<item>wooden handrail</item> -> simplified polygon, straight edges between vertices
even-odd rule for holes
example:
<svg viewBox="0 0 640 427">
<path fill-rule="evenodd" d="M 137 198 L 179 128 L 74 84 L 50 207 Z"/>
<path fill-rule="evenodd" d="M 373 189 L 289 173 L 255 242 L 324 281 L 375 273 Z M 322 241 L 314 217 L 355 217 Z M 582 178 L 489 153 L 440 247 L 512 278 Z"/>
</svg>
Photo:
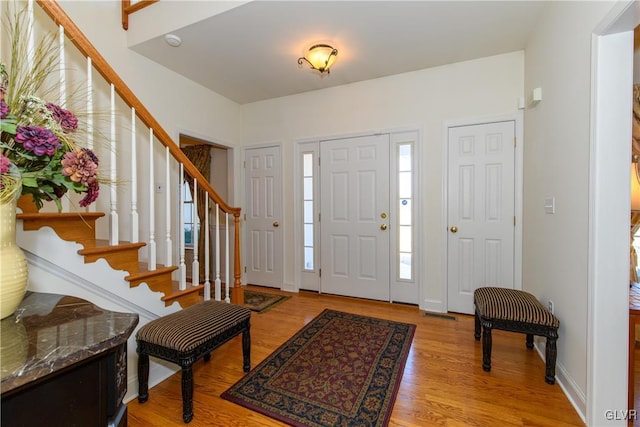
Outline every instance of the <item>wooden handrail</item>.
<svg viewBox="0 0 640 427">
<path fill-rule="evenodd" d="M 122 0 L 122 25 L 124 30 L 128 30 L 129 16 L 131 14 L 159 1 L 160 0 L 141 0 L 137 2 L 132 5 L 130 0 Z"/>
<path fill-rule="evenodd" d="M 229 206 L 217 193 L 197 168 L 193 165 L 167 133 L 102 56 L 89 41 L 81 31 L 66 14 L 56 1 L 46 0 L 35 0 L 57 25 L 62 25 L 68 37 L 84 56 L 91 58 L 95 68 L 103 77 L 106 81 L 113 84 L 116 92 L 128 106 L 134 108 L 141 121 L 149 128 L 153 129 L 156 137 L 164 146 L 169 148 L 170 152 L 175 159 L 184 164 L 185 170 L 191 176 L 198 180 L 199 186 L 208 193 L 212 200 L 221 206 L 223 211 L 236 215 L 240 213 L 240 209 Z"/>
<path fill-rule="evenodd" d="M 241 208 L 229 206 L 218 194 L 208 181 L 183 152 L 109 64 L 55 0 L 35 0 L 38 4 L 57 25 L 61 25 L 68 38 L 85 57 L 91 58 L 94 67 L 108 83 L 113 84 L 115 91 L 128 106 L 135 109 L 137 116 L 148 128 L 153 129 L 155 135 L 159 142 L 165 146 L 176 160 L 183 164 L 186 172 L 197 181 L 200 188 L 207 192 L 210 198 L 225 212 L 234 215 L 235 231 L 234 240 L 236 244 L 234 264 L 234 288 L 239 288 L 241 284 L 241 274 L 239 245 L 240 241 L 239 236 L 240 231 L 239 224 L 241 212 Z M 243 304 L 243 294 L 234 290 L 231 301 L 237 304 Z"/>
</svg>

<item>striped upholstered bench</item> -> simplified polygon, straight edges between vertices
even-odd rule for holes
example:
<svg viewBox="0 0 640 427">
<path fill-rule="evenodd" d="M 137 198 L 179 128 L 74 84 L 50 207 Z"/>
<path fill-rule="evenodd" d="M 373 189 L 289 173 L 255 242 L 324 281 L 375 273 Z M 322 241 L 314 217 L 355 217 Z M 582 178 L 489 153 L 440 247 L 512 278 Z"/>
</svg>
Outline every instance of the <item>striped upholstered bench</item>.
<svg viewBox="0 0 640 427">
<path fill-rule="evenodd" d="M 250 371 L 250 321 L 251 313 L 249 309 L 219 301 L 205 301 L 166 316 L 151 321 L 138 330 L 136 337 L 137 342 L 139 391 L 138 400 L 142 403 L 148 401 L 149 355 L 180 365 L 182 371 L 183 421 L 188 424 L 193 419 L 193 375 L 192 366 L 194 362 L 202 358 L 206 361 L 210 360 L 211 351 L 242 333 L 243 363 L 244 372 Z"/>
<path fill-rule="evenodd" d="M 494 287 L 482 287 L 474 291 L 475 317 L 475 339 L 480 340 L 482 328 L 483 370 L 491 371 L 492 329 L 498 329 L 526 334 L 526 348 L 533 349 L 533 335 L 546 337 L 546 368 L 545 381 L 549 384 L 554 384 L 557 352 L 556 342 L 558 337 L 559 320 L 549 311 L 530 293 L 518 290 Z"/>
</svg>

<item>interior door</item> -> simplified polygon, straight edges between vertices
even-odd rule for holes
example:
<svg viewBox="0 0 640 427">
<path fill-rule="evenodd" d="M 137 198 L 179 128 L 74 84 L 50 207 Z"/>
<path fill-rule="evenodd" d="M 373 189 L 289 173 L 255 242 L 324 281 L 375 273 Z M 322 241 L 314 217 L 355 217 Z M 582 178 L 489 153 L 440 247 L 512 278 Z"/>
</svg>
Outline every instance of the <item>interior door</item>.
<svg viewBox="0 0 640 427">
<path fill-rule="evenodd" d="M 448 249 L 447 261 L 448 273 L 448 311 L 473 314 L 473 293 L 476 288 L 484 286 L 514 288 L 515 189 L 515 121 L 500 122 L 448 128 Z"/>
<path fill-rule="evenodd" d="M 281 174 L 281 156 L 279 147 L 249 149 L 245 151 L 246 215 L 246 223 L 248 250 L 246 255 L 247 261 L 247 283 L 278 288 L 282 288 L 283 242 L 281 220 L 281 196 L 282 181 Z"/>
<path fill-rule="evenodd" d="M 321 291 L 327 293 L 389 301 L 389 282 L 389 135 L 374 135 L 361 137 L 326 141 L 320 142 L 321 178 Z"/>
</svg>

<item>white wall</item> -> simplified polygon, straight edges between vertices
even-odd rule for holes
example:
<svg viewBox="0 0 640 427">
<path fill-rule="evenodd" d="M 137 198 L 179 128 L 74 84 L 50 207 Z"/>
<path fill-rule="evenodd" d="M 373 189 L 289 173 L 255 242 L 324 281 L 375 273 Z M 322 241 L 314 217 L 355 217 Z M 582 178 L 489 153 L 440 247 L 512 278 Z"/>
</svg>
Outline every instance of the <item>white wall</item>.
<svg viewBox="0 0 640 427">
<path fill-rule="evenodd" d="M 241 122 L 240 109 L 237 104 L 157 64 L 127 48 L 127 32 L 121 28 L 121 1 L 111 1 L 89 2 L 62 0 L 60 4 L 66 12 L 143 103 L 163 126 L 168 133 L 177 139 L 177 129 L 188 130 L 195 134 L 213 137 L 210 139 L 233 142 L 238 141 Z"/>
<path fill-rule="evenodd" d="M 558 375 L 580 411 L 584 414 L 587 383 L 589 232 L 589 190 L 591 89 L 591 35 L 596 26 L 611 8 L 614 3 L 602 2 L 550 2 L 542 14 L 525 50 L 525 93 L 530 94 L 533 88 L 541 87 L 543 99 L 538 105 L 528 107 L 525 112 L 523 260 L 523 289 L 533 293 L 545 304 L 550 300 L 554 301 L 556 315 L 560 321 L 558 348 Z M 556 213 L 552 215 L 544 213 L 543 204 L 546 197 L 555 197 Z"/>
<path fill-rule="evenodd" d="M 423 178 L 421 199 L 425 227 L 422 238 L 425 244 L 424 255 L 419 264 L 423 267 L 424 299 L 431 301 L 430 309 L 435 309 L 434 304 L 444 311 L 446 307 L 442 304 L 441 285 L 442 276 L 441 241 L 442 227 L 446 225 L 443 216 L 443 123 L 450 120 L 510 114 L 517 111 L 517 100 L 523 93 L 524 52 L 520 51 L 511 53 L 459 63 L 312 92 L 249 104 L 242 106 L 243 118 L 243 145 L 273 142 L 283 143 L 283 170 L 285 177 L 293 173 L 294 142 L 304 139 L 414 127 L 422 130 L 420 169 Z M 294 260 L 293 183 L 285 178 L 283 191 L 285 260 Z M 284 282 L 286 287 L 292 287 L 296 267 L 288 261 L 285 265 Z"/>
</svg>

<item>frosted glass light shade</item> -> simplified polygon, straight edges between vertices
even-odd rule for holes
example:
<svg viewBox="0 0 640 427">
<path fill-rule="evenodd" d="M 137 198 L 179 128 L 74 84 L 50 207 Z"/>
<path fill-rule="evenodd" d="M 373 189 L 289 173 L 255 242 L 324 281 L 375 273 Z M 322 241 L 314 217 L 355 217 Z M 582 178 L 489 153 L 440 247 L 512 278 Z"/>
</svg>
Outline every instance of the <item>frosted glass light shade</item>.
<svg viewBox="0 0 640 427">
<path fill-rule="evenodd" d="M 310 68 L 317 70 L 321 73 L 329 73 L 331 67 L 335 62 L 338 52 L 336 49 L 329 45 L 325 44 L 316 44 L 309 48 L 307 56 L 298 59 L 298 64 L 302 64 L 304 60 L 312 67 Z"/>
</svg>

